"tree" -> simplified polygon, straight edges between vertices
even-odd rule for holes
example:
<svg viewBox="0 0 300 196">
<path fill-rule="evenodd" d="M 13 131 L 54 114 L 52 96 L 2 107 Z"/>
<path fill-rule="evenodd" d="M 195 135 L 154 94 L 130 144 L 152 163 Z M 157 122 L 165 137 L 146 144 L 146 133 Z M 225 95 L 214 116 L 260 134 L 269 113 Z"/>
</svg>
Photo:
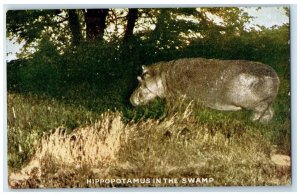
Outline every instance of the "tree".
<svg viewBox="0 0 300 196">
<path fill-rule="evenodd" d="M 106 27 L 106 18 L 108 14 L 108 9 L 87 9 L 84 14 L 85 17 L 86 29 L 87 38 L 91 40 L 96 39 L 103 39 L 104 31 Z"/>
<path fill-rule="evenodd" d="M 138 9 L 132 8 L 130 8 L 127 17 L 127 24 L 125 32 L 124 39 L 126 41 L 133 35 L 133 31 L 135 24 L 135 23 L 138 18 Z"/>
<path fill-rule="evenodd" d="M 246 33 L 245 24 L 251 19 L 241 8 L 233 7 L 219 7 L 213 8 L 205 7 L 203 8 L 175 8 L 169 9 L 164 8 L 156 9 L 152 8 L 142 9 L 133 8 L 127 9 L 111 9 L 63 10 L 28 10 L 8 11 L 7 16 L 7 28 L 8 36 L 16 36 L 21 40 L 26 41 L 26 45 L 39 42 L 42 38 L 48 37 L 58 49 L 59 53 L 64 53 L 66 48 L 80 45 L 82 41 L 88 40 L 93 43 L 98 44 L 97 40 L 101 41 L 105 44 L 113 43 L 126 53 L 130 49 L 135 52 L 137 48 L 141 50 L 140 55 L 148 55 L 149 58 L 140 57 L 143 59 L 151 59 L 151 61 L 166 60 L 173 58 L 180 58 L 179 54 L 183 54 L 182 50 L 191 45 L 197 46 L 197 56 L 212 56 L 219 46 L 224 49 L 229 47 L 233 44 L 237 45 L 244 40 L 239 38 Z M 236 40 L 228 46 L 228 40 Z M 126 47 L 120 47 L 121 43 L 122 40 Z M 168 51 L 173 51 L 171 55 L 167 55 Z M 131 39 L 134 35 L 135 39 Z M 286 12 L 288 15 L 288 8 Z"/>
<path fill-rule="evenodd" d="M 81 32 L 81 28 L 78 15 L 76 11 L 77 10 L 70 9 L 72 10 L 67 10 L 68 16 L 68 20 L 70 28 L 72 35 L 72 44 L 74 45 L 78 45 L 83 38 Z"/>
<path fill-rule="evenodd" d="M 66 18 L 60 17 L 60 10 L 9 10 L 7 13 L 7 22 L 6 24 L 8 36 L 13 36 L 17 37 L 20 41 L 24 41 L 29 43 L 37 39 L 41 36 L 43 30 L 45 30 L 49 27 L 55 28 L 59 28 L 60 24 L 66 21 Z"/>
</svg>

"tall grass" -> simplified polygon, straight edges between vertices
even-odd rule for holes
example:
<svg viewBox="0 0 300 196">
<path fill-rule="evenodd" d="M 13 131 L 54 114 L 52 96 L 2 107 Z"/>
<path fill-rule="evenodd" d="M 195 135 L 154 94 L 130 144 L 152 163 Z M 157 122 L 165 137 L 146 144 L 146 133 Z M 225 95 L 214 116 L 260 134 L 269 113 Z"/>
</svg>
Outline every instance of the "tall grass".
<svg viewBox="0 0 300 196">
<path fill-rule="evenodd" d="M 149 186 L 223 186 L 276 185 L 290 185 L 290 171 L 289 163 L 278 165 L 272 158 L 275 154 L 279 160 L 282 155 L 277 155 L 273 145 L 261 133 L 259 129 L 242 126 L 241 122 L 233 120 L 229 122 L 225 127 L 198 121 L 191 115 L 192 111 L 189 106 L 184 112 L 171 115 L 161 120 L 150 119 L 146 120 L 132 121 L 125 124 L 122 120 L 121 112 L 107 112 L 100 116 L 96 123 L 81 127 L 68 134 L 63 128 L 57 128 L 53 133 L 44 136 L 40 145 L 30 163 L 19 172 L 11 172 L 9 184 L 13 188 L 74 187 Z M 214 180 L 209 183 L 188 183 L 181 181 L 177 183 L 157 183 L 151 182 L 147 184 L 138 183 L 134 184 L 129 183 L 87 183 L 87 179 L 146 179 L 154 179 L 166 178 L 170 179 L 199 178 L 210 178 Z"/>
</svg>

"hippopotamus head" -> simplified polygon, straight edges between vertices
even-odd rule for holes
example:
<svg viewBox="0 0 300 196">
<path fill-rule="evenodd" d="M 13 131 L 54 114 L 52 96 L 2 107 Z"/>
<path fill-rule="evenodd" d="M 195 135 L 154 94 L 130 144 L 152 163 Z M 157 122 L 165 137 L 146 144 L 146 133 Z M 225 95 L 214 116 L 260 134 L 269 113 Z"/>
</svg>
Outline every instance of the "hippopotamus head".
<svg viewBox="0 0 300 196">
<path fill-rule="evenodd" d="M 146 104 L 157 97 L 159 97 L 163 98 L 164 96 L 164 88 L 162 82 L 161 74 L 159 73 L 160 71 L 158 67 L 152 66 L 148 67 L 142 66 L 143 71 L 142 75 L 137 77 L 139 84 L 138 86 L 132 94 L 130 98 L 130 101 L 133 106 L 145 105 Z"/>
</svg>

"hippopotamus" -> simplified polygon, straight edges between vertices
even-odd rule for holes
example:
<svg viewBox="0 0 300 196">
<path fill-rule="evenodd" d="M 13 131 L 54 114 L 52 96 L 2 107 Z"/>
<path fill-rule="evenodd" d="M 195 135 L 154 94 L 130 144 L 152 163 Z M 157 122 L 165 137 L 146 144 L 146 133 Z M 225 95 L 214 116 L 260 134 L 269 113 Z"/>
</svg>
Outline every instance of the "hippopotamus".
<svg viewBox="0 0 300 196">
<path fill-rule="evenodd" d="M 137 77 L 139 84 L 130 97 L 130 101 L 133 106 L 145 105 L 157 97 L 163 98 L 169 101 L 173 101 L 181 97 L 199 102 L 205 106 L 213 109 L 225 111 L 235 111 L 243 109 L 254 111 L 251 120 L 256 121 L 265 122 L 269 121 L 273 118 L 274 112 L 272 108 L 272 104 L 277 96 L 280 82 L 278 77 L 273 68 L 268 65 L 258 62 L 243 60 L 224 60 L 197 58 L 186 58 L 165 62 L 159 62 L 146 67 L 142 66 L 142 75 Z"/>
</svg>

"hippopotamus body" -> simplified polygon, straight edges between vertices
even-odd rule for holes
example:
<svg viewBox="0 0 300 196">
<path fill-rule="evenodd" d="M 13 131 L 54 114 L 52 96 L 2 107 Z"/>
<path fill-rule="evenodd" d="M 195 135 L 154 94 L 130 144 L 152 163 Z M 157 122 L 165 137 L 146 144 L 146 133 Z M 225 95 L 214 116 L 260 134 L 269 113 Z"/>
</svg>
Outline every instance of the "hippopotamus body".
<svg viewBox="0 0 300 196">
<path fill-rule="evenodd" d="M 246 109 L 253 110 L 252 121 L 268 121 L 272 119 L 274 113 L 271 105 L 277 95 L 279 86 L 279 79 L 275 71 L 269 66 L 263 63 L 241 60 L 222 60 L 198 58 L 187 58 L 165 62 L 160 62 L 147 67 L 143 67 L 143 72 L 142 76 L 138 76 L 139 85 L 130 98 L 131 103 L 135 106 L 144 105 L 157 97 L 165 98 L 169 101 L 177 99 L 184 96 L 189 100 L 194 100 L 202 103 L 206 106 L 217 110 L 234 111 L 242 109 Z"/>
</svg>

